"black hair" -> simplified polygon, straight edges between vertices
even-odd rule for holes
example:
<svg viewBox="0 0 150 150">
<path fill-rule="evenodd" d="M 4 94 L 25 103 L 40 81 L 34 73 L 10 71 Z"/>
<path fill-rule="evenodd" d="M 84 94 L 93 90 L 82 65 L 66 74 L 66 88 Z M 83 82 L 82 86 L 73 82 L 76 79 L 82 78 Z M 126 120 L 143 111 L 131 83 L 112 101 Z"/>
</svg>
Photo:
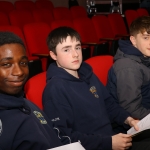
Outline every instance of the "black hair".
<svg viewBox="0 0 150 150">
<path fill-rule="evenodd" d="M 47 43 L 49 50 L 54 52 L 55 55 L 56 53 L 56 46 L 60 43 L 61 43 L 69 36 L 73 39 L 74 37 L 77 41 L 81 41 L 79 33 L 77 31 L 70 27 L 68 27 L 62 26 L 64 27 L 59 27 L 53 30 L 52 30 L 48 36 L 47 41 Z"/>
<path fill-rule="evenodd" d="M 17 35 L 12 32 L 6 31 L 0 31 L 0 46 L 7 44 L 10 44 L 14 43 L 15 44 L 16 43 L 22 45 L 24 49 L 26 49 L 25 45 L 22 39 Z"/>
</svg>

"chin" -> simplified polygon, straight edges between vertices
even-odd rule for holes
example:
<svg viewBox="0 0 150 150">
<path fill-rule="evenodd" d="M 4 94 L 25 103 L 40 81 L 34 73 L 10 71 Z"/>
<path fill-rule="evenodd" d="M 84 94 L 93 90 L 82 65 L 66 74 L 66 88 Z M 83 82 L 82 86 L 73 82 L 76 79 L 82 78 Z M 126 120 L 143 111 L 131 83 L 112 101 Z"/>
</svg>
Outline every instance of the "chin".
<svg viewBox="0 0 150 150">
<path fill-rule="evenodd" d="M 150 57 L 150 54 L 147 54 L 143 56 Z"/>
<path fill-rule="evenodd" d="M 13 90 L 8 92 L 9 95 L 20 95 L 22 92 L 22 88 L 17 88 Z"/>
</svg>

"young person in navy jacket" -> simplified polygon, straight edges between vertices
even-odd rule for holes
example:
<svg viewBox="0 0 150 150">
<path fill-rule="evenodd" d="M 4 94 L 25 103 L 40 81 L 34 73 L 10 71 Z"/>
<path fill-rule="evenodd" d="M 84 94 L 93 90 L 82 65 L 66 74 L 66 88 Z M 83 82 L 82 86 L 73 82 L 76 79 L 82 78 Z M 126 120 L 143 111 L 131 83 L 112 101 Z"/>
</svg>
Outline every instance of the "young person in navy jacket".
<svg viewBox="0 0 150 150">
<path fill-rule="evenodd" d="M 56 147 L 62 145 L 56 134 L 52 128 L 51 123 L 43 112 L 39 108 L 29 101 L 27 99 L 23 98 L 23 94 L 22 89 L 28 77 L 29 72 L 28 67 L 28 59 L 25 50 L 24 44 L 20 38 L 14 34 L 10 32 L 0 32 L 0 150 L 46 150 L 50 148 Z"/>
<path fill-rule="evenodd" d="M 82 54 L 80 38 L 79 34 L 73 29 L 68 27 L 60 27 L 53 30 L 49 35 L 47 41 L 48 46 L 50 50 L 50 57 L 56 61 L 49 66 L 47 73 L 47 84 L 44 90 L 43 95 L 43 102 L 44 110 L 47 115 L 51 120 L 54 128 L 58 131 L 58 134 L 63 144 L 70 142 L 80 141 L 83 146 L 87 150 L 122 150 L 127 149 L 133 145 L 132 148 L 138 150 L 139 147 L 138 144 L 132 144 L 132 139 L 130 135 L 120 133 L 116 135 L 113 131 L 111 126 L 111 122 L 117 122 L 118 124 L 126 126 L 126 124 L 133 126 L 138 130 L 137 123 L 138 121 L 133 119 L 126 111 L 119 106 L 109 94 L 106 89 L 103 85 L 98 79 L 93 72 L 91 67 L 89 65 L 82 61 Z M 66 137 L 69 137 L 67 142 Z"/>
</svg>

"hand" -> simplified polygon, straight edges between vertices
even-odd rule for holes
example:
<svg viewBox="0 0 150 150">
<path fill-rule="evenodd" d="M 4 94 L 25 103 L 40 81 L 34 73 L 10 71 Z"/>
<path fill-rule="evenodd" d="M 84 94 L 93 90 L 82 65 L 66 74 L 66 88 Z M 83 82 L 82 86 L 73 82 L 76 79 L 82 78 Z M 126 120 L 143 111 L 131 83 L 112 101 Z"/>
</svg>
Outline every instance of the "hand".
<svg viewBox="0 0 150 150">
<path fill-rule="evenodd" d="M 131 117 L 128 117 L 125 121 L 125 123 L 131 126 L 132 128 L 133 126 L 135 130 L 138 131 L 139 129 L 138 125 L 136 124 L 140 121 L 138 120 L 136 120 Z"/>
<path fill-rule="evenodd" d="M 112 136 L 112 150 L 122 150 L 129 149 L 130 146 L 132 146 L 132 142 L 131 144 L 132 140 L 131 135 L 130 135 L 119 133 L 119 134 Z"/>
</svg>

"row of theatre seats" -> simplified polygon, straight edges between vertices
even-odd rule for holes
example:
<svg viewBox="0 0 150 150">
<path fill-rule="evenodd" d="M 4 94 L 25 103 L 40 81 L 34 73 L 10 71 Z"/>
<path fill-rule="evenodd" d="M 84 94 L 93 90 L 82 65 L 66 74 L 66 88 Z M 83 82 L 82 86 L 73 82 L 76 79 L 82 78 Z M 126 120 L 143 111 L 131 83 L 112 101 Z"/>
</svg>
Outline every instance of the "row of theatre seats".
<svg viewBox="0 0 150 150">
<path fill-rule="evenodd" d="M 130 9 L 125 11 L 125 15 L 127 23 L 128 28 L 129 27 L 132 21 L 140 16 L 146 15 L 144 16 L 149 16 L 149 14 L 147 10 L 143 8 L 137 8 L 139 9 L 135 10 Z"/>
<path fill-rule="evenodd" d="M 46 38 L 50 31 L 60 26 L 68 26 L 73 28 L 78 31 L 82 39 L 83 51 L 84 60 L 92 56 L 96 55 L 105 54 L 109 54 L 114 55 L 117 48 L 117 44 L 113 44 L 119 39 L 128 37 L 128 31 L 125 24 L 123 17 L 119 13 L 115 13 L 106 15 L 101 15 L 93 16 L 92 18 L 88 18 L 86 13 L 84 11 L 86 10 L 81 6 L 74 6 L 69 9 L 64 7 L 60 7 L 52 10 L 58 14 L 56 15 L 61 17 L 54 18 L 51 12 L 52 19 L 50 23 L 43 20 L 46 15 L 41 12 L 48 12 L 48 9 L 41 9 L 33 11 L 32 10 L 33 14 L 28 10 L 14 10 L 9 13 L 9 18 L 7 18 L 10 22 L 10 24 L 0 24 L 0 31 L 12 31 L 19 35 L 24 41 L 26 43 L 29 60 L 40 58 L 42 59 L 43 70 L 45 71 L 47 62 L 48 53 L 48 49 L 46 43 Z M 79 17 L 68 19 L 70 18 L 65 18 L 65 15 L 62 15 L 62 9 L 67 11 L 79 9 L 86 14 L 85 16 L 80 13 Z M 2 21 L 6 20 L 0 16 L 0 20 Z M 50 21 L 50 17 L 46 16 L 47 20 Z M 34 14 L 35 12 L 39 12 L 35 16 Z M 40 18 L 39 20 L 34 19 L 36 18 Z M 70 14 L 69 12 L 65 14 Z"/>
<path fill-rule="evenodd" d="M 106 15 L 98 15 L 91 17 L 93 18 L 88 18 L 85 8 L 81 6 L 74 6 L 69 9 L 65 7 L 40 8 L 32 9 L 31 10 L 27 9 L 27 5 L 32 2 L 35 6 L 36 2 L 52 2 L 50 1 L 42 1 L 36 1 L 35 3 L 31 1 L 17 1 L 14 4 L 17 6 L 17 2 L 21 4 L 21 2 L 26 5 L 22 5 L 25 7 L 17 7 L 12 10 L 7 14 L 4 12 L 0 11 L 0 31 L 10 31 L 15 33 L 21 37 L 25 43 L 27 48 L 27 53 L 28 57 L 31 62 L 37 60 L 37 59 L 42 61 L 42 71 L 46 71 L 48 63 L 51 61 L 49 57 L 48 46 L 47 48 L 46 39 L 49 33 L 54 29 L 60 26 L 68 26 L 73 28 L 78 31 L 81 37 L 82 44 L 83 50 L 83 61 L 93 56 L 105 54 L 114 55 L 118 46 L 118 40 L 121 38 L 128 38 L 128 30 L 124 20 L 122 16 L 118 13 L 114 13 Z"/>
<path fill-rule="evenodd" d="M 17 0 L 13 3 L 9 1 L 0 1 L 0 11 L 5 12 L 7 14 L 8 14 L 13 10 L 17 9 L 18 10 L 22 10 L 24 9 L 29 10 L 33 11 L 31 10 L 45 8 L 50 10 L 54 8 L 54 7 L 53 3 L 49 0 L 37 0 L 34 2 L 30 0 Z"/>
</svg>

